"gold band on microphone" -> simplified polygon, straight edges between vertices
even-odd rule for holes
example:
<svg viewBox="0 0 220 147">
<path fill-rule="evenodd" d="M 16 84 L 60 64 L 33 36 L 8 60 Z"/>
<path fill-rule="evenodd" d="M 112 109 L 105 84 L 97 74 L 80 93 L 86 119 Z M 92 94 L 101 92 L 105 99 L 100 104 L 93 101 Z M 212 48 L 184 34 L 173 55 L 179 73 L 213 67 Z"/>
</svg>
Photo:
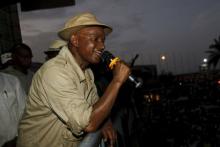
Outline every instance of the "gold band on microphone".
<svg viewBox="0 0 220 147">
<path fill-rule="evenodd" d="M 120 62 L 120 58 L 118 57 L 113 58 L 115 59 L 110 59 L 111 61 L 109 65 L 109 69 L 111 69 L 111 71 L 119 60 Z"/>
</svg>

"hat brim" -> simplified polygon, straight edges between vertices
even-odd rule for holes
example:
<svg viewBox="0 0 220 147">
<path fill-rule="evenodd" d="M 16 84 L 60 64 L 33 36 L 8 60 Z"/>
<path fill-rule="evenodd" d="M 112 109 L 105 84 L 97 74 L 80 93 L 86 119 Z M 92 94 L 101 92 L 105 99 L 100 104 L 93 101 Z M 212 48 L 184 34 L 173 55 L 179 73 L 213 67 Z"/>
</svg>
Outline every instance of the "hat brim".
<svg viewBox="0 0 220 147">
<path fill-rule="evenodd" d="M 78 31 L 84 28 L 94 26 L 99 26 L 104 28 L 104 31 L 106 36 L 112 32 L 112 28 L 106 25 L 102 24 L 90 24 L 88 25 L 83 25 L 67 28 L 63 29 L 58 32 L 58 36 L 62 39 L 68 41 L 70 37 L 73 33 Z"/>
</svg>

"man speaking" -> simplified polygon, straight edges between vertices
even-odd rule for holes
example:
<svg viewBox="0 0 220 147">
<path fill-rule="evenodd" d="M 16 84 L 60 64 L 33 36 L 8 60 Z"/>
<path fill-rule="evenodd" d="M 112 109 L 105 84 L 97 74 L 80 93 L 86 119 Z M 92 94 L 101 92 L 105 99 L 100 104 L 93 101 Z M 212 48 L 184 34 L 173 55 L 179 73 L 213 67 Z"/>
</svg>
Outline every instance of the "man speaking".
<svg viewBox="0 0 220 147">
<path fill-rule="evenodd" d="M 102 96 L 98 97 L 97 91 L 94 82 L 94 77 L 89 65 L 99 63 L 102 54 L 105 48 L 105 38 L 112 30 L 112 28 L 98 21 L 94 15 L 90 13 L 82 13 L 74 17 L 67 21 L 63 29 L 59 31 L 58 35 L 64 40 L 68 41 L 68 45 L 63 47 L 57 56 L 45 63 L 35 75 L 29 93 L 25 112 L 19 126 L 18 147 L 77 147 L 83 138 L 85 134 L 96 131 L 100 128 L 105 140 L 108 140 L 110 146 L 114 145 L 117 136 L 108 117 L 115 102 L 118 93 L 122 85 L 128 79 L 130 72 L 130 68 L 121 61 L 117 62 L 113 70 L 113 77 L 107 88 Z"/>
</svg>

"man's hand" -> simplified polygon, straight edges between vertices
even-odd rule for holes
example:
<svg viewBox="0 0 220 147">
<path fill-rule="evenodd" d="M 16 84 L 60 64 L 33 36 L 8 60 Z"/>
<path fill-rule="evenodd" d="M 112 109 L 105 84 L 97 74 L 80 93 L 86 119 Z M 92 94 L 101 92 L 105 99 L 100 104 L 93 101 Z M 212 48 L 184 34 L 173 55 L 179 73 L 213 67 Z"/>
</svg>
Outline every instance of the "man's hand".
<svg viewBox="0 0 220 147">
<path fill-rule="evenodd" d="M 108 142 L 108 146 L 111 147 L 113 147 L 115 143 L 117 138 L 117 134 L 113 127 L 112 123 L 109 119 L 104 125 L 101 130 L 103 137 L 105 142 Z"/>
<path fill-rule="evenodd" d="M 115 66 L 113 70 L 113 80 L 118 82 L 122 84 L 127 80 L 131 72 L 131 69 L 129 67 L 126 63 L 122 61 L 118 61 Z"/>
</svg>

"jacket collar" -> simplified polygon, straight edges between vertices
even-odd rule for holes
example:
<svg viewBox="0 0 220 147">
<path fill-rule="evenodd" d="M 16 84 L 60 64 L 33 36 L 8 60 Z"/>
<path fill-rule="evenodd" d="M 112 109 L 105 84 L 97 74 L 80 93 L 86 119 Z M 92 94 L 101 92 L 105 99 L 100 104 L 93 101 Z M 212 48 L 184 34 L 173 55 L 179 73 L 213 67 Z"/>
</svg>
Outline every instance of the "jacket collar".
<svg viewBox="0 0 220 147">
<path fill-rule="evenodd" d="M 71 68 L 77 75 L 80 80 L 80 82 L 82 82 L 86 80 L 86 76 L 87 77 L 90 79 L 88 80 L 92 80 L 91 73 L 91 69 L 87 68 L 85 71 L 85 74 L 77 63 L 74 57 L 70 51 L 69 50 L 67 46 L 65 46 L 60 50 L 59 55 L 61 55 L 65 59 L 67 64 L 70 64 Z"/>
</svg>

